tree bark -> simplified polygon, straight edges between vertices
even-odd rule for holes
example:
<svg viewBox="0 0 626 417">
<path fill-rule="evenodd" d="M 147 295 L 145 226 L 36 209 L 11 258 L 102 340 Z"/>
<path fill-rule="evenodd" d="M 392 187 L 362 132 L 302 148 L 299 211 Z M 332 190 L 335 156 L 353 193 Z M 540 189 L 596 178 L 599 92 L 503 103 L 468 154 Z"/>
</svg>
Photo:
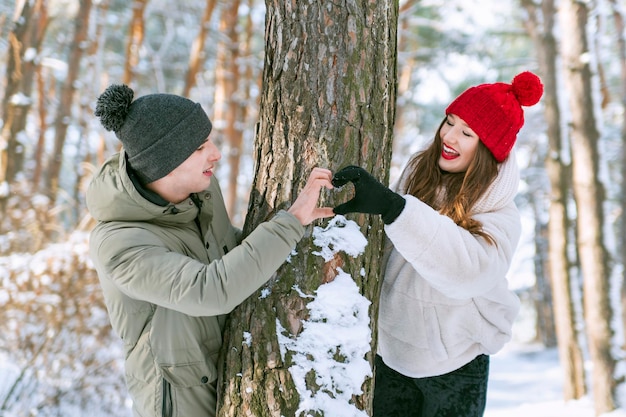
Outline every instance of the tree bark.
<svg viewBox="0 0 626 417">
<path fill-rule="evenodd" d="M 572 149 L 573 187 L 577 210 L 577 232 L 581 269 L 583 280 L 585 328 L 593 367 L 592 374 L 592 387 L 595 410 L 597 415 L 609 412 L 615 409 L 614 396 L 615 382 L 614 377 L 615 361 L 611 353 L 612 323 L 612 310 L 609 297 L 609 281 L 610 273 L 604 241 L 604 217 L 602 207 L 604 200 L 604 193 L 599 178 L 598 132 L 594 115 L 595 105 L 593 98 L 592 77 L 589 56 L 587 29 L 588 9 L 585 3 L 569 0 L 561 3 L 561 23 L 563 30 L 563 61 L 565 68 L 565 76 L 572 118 L 570 129 L 571 145 Z"/>
<path fill-rule="evenodd" d="M 294 199 L 313 167 L 320 166 L 335 170 L 347 164 L 359 165 L 371 171 L 384 182 L 388 181 L 396 92 L 396 40 L 398 3 L 390 0 L 374 2 L 287 2 L 267 0 L 265 63 L 259 120 L 255 145 L 255 173 L 244 234 Z M 218 416 L 295 416 L 300 400 L 290 373 L 290 355 L 281 356 L 276 329 L 276 320 L 295 337 L 302 328 L 301 320 L 307 316 L 306 301 L 294 287 L 306 294 L 313 294 L 319 286 L 336 278 L 338 266 L 352 275 L 363 295 L 372 301 L 370 312 L 373 348 L 376 338 L 381 249 L 383 243 L 382 222 L 376 217 L 357 215 L 356 219 L 368 241 L 364 254 L 355 258 L 338 255 L 328 263 L 311 253 L 320 249 L 312 243 L 310 227 L 288 262 L 282 266 L 268 285 L 272 294 L 262 299 L 257 292 L 231 314 L 224 342 L 223 355 L 226 367 L 219 382 Z M 356 408 L 368 412 L 371 407 L 372 378 L 363 383 L 363 394 L 352 398 Z M 242 344 L 244 332 L 250 332 L 253 343 Z M 337 200 L 345 201 L 349 196 L 343 191 L 335 194 Z M 321 204 L 332 205 L 336 198 L 324 198 Z M 372 349 L 367 359 L 373 363 Z"/>
<path fill-rule="evenodd" d="M 555 9 L 554 0 L 548 0 L 541 3 L 541 19 L 537 15 L 538 11 L 536 3 L 530 0 L 522 0 L 522 4 L 529 14 L 527 28 L 538 52 L 538 60 L 544 86 L 544 111 L 547 124 L 548 150 L 545 163 L 550 183 L 550 198 L 548 232 L 549 275 L 551 279 L 552 293 L 559 356 L 564 376 L 564 400 L 578 399 L 586 394 L 584 360 L 576 323 L 575 308 L 571 290 L 572 282 L 568 253 L 570 223 L 568 209 L 571 186 L 571 173 L 566 161 L 571 158 L 562 144 L 561 114 L 559 109 L 558 94 L 557 60 L 558 52 L 554 31 Z M 539 28 L 539 21 L 543 22 L 543 27 Z"/>
</svg>

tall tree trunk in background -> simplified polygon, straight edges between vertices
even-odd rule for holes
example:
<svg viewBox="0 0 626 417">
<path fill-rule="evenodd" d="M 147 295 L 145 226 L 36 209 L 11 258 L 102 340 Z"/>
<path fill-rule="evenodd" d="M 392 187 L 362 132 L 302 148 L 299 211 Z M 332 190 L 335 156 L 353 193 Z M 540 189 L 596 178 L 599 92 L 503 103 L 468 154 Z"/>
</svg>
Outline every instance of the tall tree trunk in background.
<svg viewBox="0 0 626 417">
<path fill-rule="evenodd" d="M 139 54 L 145 35 L 145 31 L 144 12 L 149 0 L 134 0 L 131 2 L 132 8 L 132 16 L 129 28 L 129 33 L 126 45 L 126 58 L 122 80 L 124 84 L 129 85 L 133 78 L 135 68 L 139 62 Z"/>
<path fill-rule="evenodd" d="M 405 59 L 398 62 L 398 97 L 400 102 L 404 96 L 408 96 L 410 91 L 414 87 L 413 76 L 416 65 L 418 65 L 417 60 L 414 55 L 419 50 L 421 45 L 411 39 L 412 34 L 408 29 L 411 24 L 411 20 L 417 13 L 413 10 L 420 0 L 405 0 L 399 8 L 398 27 L 399 25 L 398 48 L 399 53 L 410 51 L 413 53 L 408 53 Z M 398 132 L 404 129 L 404 124 L 405 118 L 403 112 L 403 106 L 398 105 L 396 111 L 396 120 L 394 126 L 394 130 Z M 401 152 L 397 147 L 400 141 L 395 141 L 393 152 L 395 154 Z"/>
<path fill-rule="evenodd" d="M 347 164 L 359 165 L 371 171 L 384 182 L 388 180 L 396 93 L 396 40 L 398 3 L 393 0 L 344 2 L 288 2 L 267 0 L 265 67 L 255 154 L 255 177 L 244 231 L 245 235 L 272 213 L 292 202 L 314 166 L 321 166 L 335 170 Z M 368 241 L 364 254 L 352 259 L 338 254 L 329 264 L 311 253 L 320 249 L 313 242 L 310 228 L 292 256 L 271 281 L 271 294 L 262 299 L 257 292 L 231 314 L 223 348 L 226 364 L 218 385 L 219 398 L 218 416 L 295 416 L 300 399 L 289 370 L 292 359 L 289 353 L 282 357 L 277 338 L 277 321 L 295 337 L 302 328 L 301 320 L 307 316 L 307 300 L 294 287 L 306 294 L 313 294 L 322 284 L 334 280 L 337 266 L 353 276 L 363 295 L 373 302 L 370 307 L 373 349 L 375 343 L 381 252 L 383 243 L 382 222 L 376 217 L 356 216 Z M 353 398 L 356 407 L 365 411 L 371 408 L 372 380 L 368 379 L 363 385 L 364 393 Z M 315 375 L 307 375 L 307 387 L 315 392 Z M 244 331 L 250 334 L 253 343 L 243 344 Z M 349 197 L 345 191 L 336 195 L 343 201 Z M 322 204 L 331 205 L 337 202 L 326 199 Z M 367 358 L 371 363 L 373 359 L 371 352 Z"/>
<path fill-rule="evenodd" d="M 237 179 L 239 175 L 243 136 L 242 131 L 242 120 L 240 113 L 241 90 L 239 85 L 241 76 L 240 72 L 239 33 L 240 28 L 238 23 L 240 0 L 235 0 L 223 7 L 220 22 L 220 31 L 223 35 L 222 40 L 218 46 L 216 70 L 216 89 L 215 108 L 214 112 L 216 128 L 224 141 L 222 148 L 226 151 L 224 156 L 227 162 L 228 174 L 225 201 L 228 212 L 232 217 L 236 210 L 237 192 Z"/>
<path fill-rule="evenodd" d="M 541 1 L 541 10 L 538 10 L 535 2 L 531 0 L 522 0 L 522 4 L 529 16 L 526 25 L 538 53 L 538 60 L 544 88 L 544 111 L 547 124 L 548 147 L 547 158 L 545 162 L 550 182 L 550 198 L 548 232 L 548 240 L 549 272 L 551 281 L 557 339 L 560 361 L 564 376 L 564 400 L 578 399 L 586 394 L 584 360 L 576 323 L 574 303 L 571 290 L 572 286 L 569 261 L 567 252 L 570 225 L 568 211 L 568 203 L 571 186 L 570 180 L 571 175 L 566 162 L 570 157 L 563 148 L 562 141 L 561 117 L 558 99 L 557 62 L 558 52 L 554 32 L 555 9 L 554 0 Z M 542 28 L 538 22 L 543 22 Z"/>
<path fill-rule="evenodd" d="M 37 111 L 38 127 L 39 131 L 35 147 L 34 158 L 34 168 L 32 180 L 36 190 L 39 190 L 44 168 L 45 138 L 45 134 L 48 125 L 47 120 L 48 113 L 46 103 L 46 91 L 48 90 L 46 87 L 45 72 L 40 65 L 37 69 L 37 94 L 38 100 Z"/>
<path fill-rule="evenodd" d="M 239 84 L 240 98 L 237 102 L 238 123 L 244 127 L 239 129 L 241 137 L 238 157 L 242 159 L 253 143 L 245 135 L 244 126 L 253 126 L 257 118 L 260 93 L 253 96 L 252 91 L 261 91 L 262 72 L 257 69 L 256 62 L 261 62 L 254 56 L 253 44 L 256 40 L 255 27 L 252 15 L 256 0 L 246 0 L 247 11 L 244 21 L 243 38 L 240 42 L 240 61 L 239 70 L 241 75 Z M 242 177 L 240 167 L 243 161 L 238 161 L 237 176 L 230 179 L 231 184 L 229 188 L 231 218 L 242 223 L 245 218 L 248 199 L 241 196 L 241 189 L 248 190 L 250 183 L 240 181 Z"/>
<path fill-rule="evenodd" d="M 626 335 L 626 268 L 623 267 L 626 265 L 626 120 L 622 120 L 621 135 L 622 140 L 621 171 L 622 178 L 621 189 L 621 216 L 619 222 L 618 244 L 622 267 L 622 283 L 620 291 L 622 317 L 623 334 Z M 616 0 L 610 0 L 614 19 L 617 36 L 617 47 L 619 59 L 621 88 L 620 99 L 623 111 L 626 111 L 626 52 L 625 15 L 621 3 L 618 5 Z M 626 349 L 626 336 L 623 341 L 622 349 Z"/>
<path fill-rule="evenodd" d="M 192 44 L 188 68 L 185 80 L 185 85 L 182 94 L 185 97 L 189 97 L 190 91 L 196 84 L 196 76 L 201 71 L 203 62 L 205 57 L 205 53 L 204 49 L 210 22 L 217 0 L 206 0 L 206 5 L 200 24 L 200 28 L 198 33 Z"/>
<path fill-rule="evenodd" d="M 38 63 L 37 55 L 39 54 L 48 23 L 47 7 L 45 0 L 39 0 L 35 2 L 23 2 L 21 12 L 17 16 L 14 26 L 8 37 L 9 46 L 6 73 L 5 95 L 2 102 L 2 117 L 3 123 L 0 135 L 0 166 L 0 210 L 4 211 L 4 200 L 9 194 L 10 183 L 14 180 L 16 175 L 22 168 L 25 144 L 21 142 L 19 135 L 25 130 L 27 115 L 32 106 L 32 91 Z"/>
<path fill-rule="evenodd" d="M 67 74 L 62 86 L 54 124 L 54 141 L 52 154 L 50 155 L 48 167 L 48 174 L 46 178 L 46 191 L 52 202 L 56 200 L 59 184 L 63 155 L 64 146 L 69 122 L 71 118 L 74 99 L 81 63 L 85 50 L 89 20 L 92 4 L 92 0 L 80 0 L 79 7 L 74 26 L 74 36 L 70 48 L 68 61 Z"/>
<path fill-rule="evenodd" d="M 577 223 L 578 244 L 583 281 L 585 325 L 590 355 L 593 364 L 592 377 L 592 387 L 595 410 L 597 415 L 609 412 L 615 409 L 614 396 L 615 382 L 614 377 L 615 361 L 611 353 L 611 339 L 614 333 L 611 328 L 612 316 L 609 294 L 609 284 L 610 270 L 603 238 L 604 222 L 603 210 L 604 194 L 599 178 L 598 131 L 596 125 L 590 59 L 583 59 L 589 56 L 587 29 L 588 12 L 586 3 L 570 0 L 566 0 L 560 3 L 561 10 L 562 42 L 566 84 L 569 95 L 569 103 L 572 116 L 570 133 L 572 150 L 573 188 L 577 209 Z"/>
<path fill-rule="evenodd" d="M 74 220 L 78 223 L 82 214 L 81 211 L 85 193 L 88 183 L 92 176 L 91 163 L 94 159 L 92 153 L 92 148 L 89 144 L 90 123 L 93 119 L 93 102 L 86 100 L 80 100 L 78 118 L 79 140 L 74 159 L 74 165 L 76 169 L 76 178 L 72 199 L 75 203 L 74 210 Z M 87 63 L 85 67 L 86 79 L 100 80 L 103 70 L 98 56 L 104 50 L 102 45 L 104 25 L 110 5 L 110 0 L 100 0 L 95 5 L 93 16 L 93 29 L 89 37 L 86 52 Z M 98 97 L 101 92 L 101 86 L 96 82 L 85 85 L 84 92 L 90 97 Z"/>
<path fill-rule="evenodd" d="M 548 253 L 548 237 L 549 226 L 542 219 L 545 208 L 543 202 L 544 198 L 537 198 L 536 194 L 531 192 L 528 196 L 528 202 L 533 211 L 535 222 L 534 234 L 535 252 L 534 260 L 535 284 L 531 290 L 531 295 L 536 313 L 536 341 L 549 348 L 557 346 L 552 288 L 550 284 L 548 270 L 549 266 Z"/>
</svg>

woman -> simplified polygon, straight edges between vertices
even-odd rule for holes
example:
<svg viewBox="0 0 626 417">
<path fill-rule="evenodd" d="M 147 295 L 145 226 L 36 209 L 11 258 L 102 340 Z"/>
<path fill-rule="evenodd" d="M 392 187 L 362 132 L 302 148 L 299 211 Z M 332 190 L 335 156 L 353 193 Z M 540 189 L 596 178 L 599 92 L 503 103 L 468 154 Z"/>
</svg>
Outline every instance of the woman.
<svg viewBox="0 0 626 417">
<path fill-rule="evenodd" d="M 524 120 L 522 107 L 536 104 L 542 96 L 543 87 L 538 77 L 529 71 L 515 76 L 512 83 L 483 84 L 469 88 L 451 103 L 431 145 L 411 158 L 400 179 L 397 193 L 384 186 L 360 167 L 348 167 L 334 174 L 333 183 L 336 187 L 351 182 L 355 185 L 355 198 L 334 208 L 335 213 L 362 212 L 382 215 L 388 240 L 379 314 L 379 343 L 377 352 L 374 403 L 374 416 L 467 417 L 482 416 L 485 408 L 490 355 L 498 352 L 511 337 L 512 325 L 519 308 L 519 299 L 507 287 L 506 275 L 521 232 L 520 217 L 514 201 L 519 179 L 519 171 L 511 151 Z"/>
</svg>

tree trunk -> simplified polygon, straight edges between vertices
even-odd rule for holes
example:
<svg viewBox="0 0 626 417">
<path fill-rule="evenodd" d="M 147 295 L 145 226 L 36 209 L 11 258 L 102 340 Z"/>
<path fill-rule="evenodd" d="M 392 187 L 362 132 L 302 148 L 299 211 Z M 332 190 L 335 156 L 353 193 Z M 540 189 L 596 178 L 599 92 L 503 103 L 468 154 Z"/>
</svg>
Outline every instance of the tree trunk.
<svg viewBox="0 0 626 417">
<path fill-rule="evenodd" d="M 388 181 L 396 92 L 396 42 L 398 3 L 390 0 L 374 2 L 287 2 L 267 0 L 265 67 L 255 154 L 255 175 L 244 232 L 246 234 L 275 211 L 288 205 L 295 197 L 313 167 L 320 166 L 335 170 L 347 164 L 359 165 L 371 171 L 384 182 Z M 314 244 L 309 230 L 287 263 L 282 266 L 269 284 L 272 293 L 263 299 L 256 293 L 232 313 L 225 337 L 223 353 L 226 367 L 219 382 L 218 416 L 295 416 L 301 400 L 289 370 L 293 359 L 289 352 L 282 357 L 277 336 L 277 320 L 294 338 L 302 329 L 302 321 L 307 315 L 307 299 L 300 294 L 313 294 L 322 284 L 335 278 L 338 265 L 353 277 L 364 296 L 371 300 L 370 315 L 372 334 L 372 350 L 375 345 L 381 256 L 383 240 L 382 223 L 377 217 L 358 215 L 357 219 L 368 242 L 365 253 L 353 259 L 339 254 L 329 263 L 311 253 L 320 249 Z M 363 383 L 363 393 L 352 396 L 355 408 L 367 412 L 371 409 L 372 381 L 370 377 Z M 322 204 L 329 205 L 348 198 L 347 192 L 339 192 L 335 198 L 325 198 Z M 315 393 L 315 375 L 306 375 L 307 387 Z M 244 331 L 250 334 L 253 343 L 244 344 Z M 324 415 L 320 410 L 304 410 L 319 415 Z M 371 365 L 374 351 L 366 356 Z"/>
<path fill-rule="evenodd" d="M 216 77 L 215 122 L 224 140 L 223 147 L 228 168 L 228 179 L 225 198 L 226 207 L 231 217 L 235 214 L 236 210 L 238 179 L 240 168 L 241 152 L 243 148 L 242 118 L 240 104 L 242 97 L 240 62 L 239 45 L 239 29 L 238 22 L 240 1 L 236 0 L 223 8 L 220 23 L 220 31 L 224 36 L 218 47 Z"/>
<path fill-rule="evenodd" d="M 571 185 L 569 180 L 570 174 L 566 161 L 570 159 L 562 145 L 561 117 L 558 100 L 557 61 L 558 54 L 554 31 L 555 8 L 553 0 L 548 0 L 541 3 L 541 19 L 537 15 L 536 3 L 530 0 L 522 0 L 522 4 L 529 13 L 527 27 L 538 52 L 538 60 L 544 86 L 544 111 L 547 124 L 548 150 L 545 163 L 551 187 L 550 194 L 548 233 L 548 253 L 557 339 L 560 361 L 564 376 L 564 400 L 578 399 L 586 394 L 584 362 L 583 355 L 578 339 L 574 303 L 571 290 L 572 286 L 569 261 L 567 251 L 570 225 L 568 211 L 568 203 Z M 544 22 L 542 30 L 537 26 L 540 21 Z"/>
<path fill-rule="evenodd" d="M 610 3 L 613 10 L 613 14 L 617 36 L 617 48 L 619 57 L 621 89 L 620 96 L 620 101 L 622 105 L 622 109 L 626 111 L 626 52 L 625 17 L 622 10 L 621 4 L 618 5 L 616 0 L 611 0 Z M 622 143 L 621 168 L 622 181 L 621 186 L 621 217 L 619 223 L 619 228 L 620 232 L 618 236 L 619 251 L 622 265 L 626 265 L 626 121 L 623 120 L 621 130 Z M 622 315 L 623 334 L 626 335 L 626 269 L 622 267 L 622 283 L 620 292 Z M 626 336 L 623 341 L 622 349 L 626 349 Z"/>
<path fill-rule="evenodd" d="M 242 75 L 240 82 L 241 97 L 238 101 L 238 107 L 239 123 L 243 126 L 253 125 L 258 115 L 259 101 L 260 94 L 253 95 L 253 91 L 261 91 L 262 72 L 256 68 L 253 46 L 256 38 L 255 30 L 256 28 L 252 17 L 253 9 L 255 0 L 248 0 L 246 5 L 248 10 L 245 19 L 245 28 L 243 31 L 244 38 L 241 42 L 241 50 L 240 54 L 242 61 L 240 65 Z M 246 216 L 247 198 L 241 198 L 240 191 L 243 187 L 248 188 L 249 183 L 241 183 L 240 178 L 242 178 L 241 171 L 238 166 L 237 177 L 230 180 L 233 185 L 233 191 L 230 191 L 233 199 L 230 205 L 230 213 L 234 220 L 242 223 Z M 240 127 L 239 131 L 241 135 L 239 150 L 239 158 L 243 158 L 252 146 L 254 140 L 246 140 L 244 134 L 246 133 Z M 241 164 L 240 160 L 237 164 Z"/>
<path fill-rule="evenodd" d="M 59 184 L 61 169 L 63 158 L 63 152 L 68 126 L 71 119 L 75 91 L 80 69 L 81 62 L 86 46 L 90 13 L 92 5 L 92 0 L 80 0 L 79 7 L 74 26 L 74 35 L 69 54 L 67 74 L 62 86 L 54 124 L 54 142 L 53 151 L 49 160 L 46 191 L 52 202 L 56 200 Z"/>
<path fill-rule="evenodd" d="M 613 377 L 615 361 L 611 354 L 611 340 L 613 333 L 611 328 L 612 312 L 609 296 L 609 279 L 610 275 L 603 235 L 604 219 L 602 208 L 604 200 L 604 192 L 598 177 L 599 171 L 598 139 L 599 135 L 596 127 L 592 83 L 592 73 L 589 60 L 583 58 L 589 55 L 587 28 L 588 9 L 585 3 L 569 0 L 561 3 L 561 23 L 563 30 L 563 61 L 572 117 L 570 133 L 572 150 L 573 188 L 577 209 L 577 230 L 581 269 L 583 280 L 585 326 L 591 359 L 593 364 L 592 377 L 592 387 L 596 416 L 615 410 L 614 397 L 615 382 Z"/>
<path fill-rule="evenodd" d="M 73 207 L 73 216 L 72 221 L 79 225 L 82 215 L 80 202 L 84 200 L 84 194 L 93 173 L 90 169 L 90 162 L 94 160 L 91 147 L 88 140 L 90 133 L 90 123 L 94 117 L 93 102 L 86 100 L 80 100 L 78 104 L 77 127 L 79 134 L 79 139 L 76 145 L 73 164 L 76 168 L 76 178 L 74 184 L 74 192 L 72 196 L 72 201 L 76 202 Z M 86 56 L 84 71 L 86 79 L 100 80 L 103 69 L 99 60 L 99 56 L 103 51 L 104 47 L 101 43 L 103 31 L 110 5 L 110 0 L 100 0 L 94 5 L 93 16 L 94 28 L 85 52 Z M 93 82 L 83 87 L 83 93 L 91 97 L 98 97 L 101 91 L 101 84 Z"/>
<path fill-rule="evenodd" d="M 34 162 L 34 167 L 32 179 L 34 186 L 34 190 L 39 191 L 41 184 L 41 179 L 44 169 L 43 164 L 44 164 L 45 140 L 45 134 L 48 125 L 47 120 L 46 94 L 47 89 L 43 70 L 40 65 L 37 69 L 37 84 L 38 110 L 37 115 L 39 132 L 37 139 L 33 158 Z"/>
<path fill-rule="evenodd" d="M 204 49 L 209 26 L 217 0 L 206 0 L 206 6 L 200 24 L 200 28 L 198 34 L 192 44 L 188 68 L 185 80 L 185 85 L 182 94 L 185 97 L 189 97 L 190 91 L 196 84 L 196 78 L 201 69 L 205 56 L 205 51 Z"/>
<path fill-rule="evenodd" d="M 411 39 L 413 35 L 410 29 L 411 25 L 411 20 L 417 12 L 412 10 L 419 0 L 405 0 L 399 8 L 399 13 L 398 22 L 399 30 L 398 49 L 401 56 L 404 51 L 411 51 L 415 53 L 423 46 Z M 406 100 L 405 97 L 411 94 L 414 86 L 413 76 L 415 69 L 418 64 L 417 60 L 410 52 L 404 60 L 400 59 L 398 63 L 398 93 L 399 102 Z M 408 118 L 404 117 L 404 106 L 398 105 L 396 109 L 396 114 L 394 126 L 395 132 L 400 132 L 406 129 L 404 126 L 405 122 Z M 393 154 L 407 154 L 398 148 L 399 140 L 394 143 Z"/>
<path fill-rule="evenodd" d="M 534 266 L 536 281 L 531 293 L 536 313 L 536 341 L 547 347 L 553 347 L 557 346 L 552 288 L 549 281 L 549 275 L 546 269 L 549 268 L 547 245 L 548 237 L 548 225 L 541 220 L 544 208 L 541 199 L 536 198 L 534 194 L 530 193 L 529 198 L 529 203 L 532 207 L 535 221 L 534 239 L 535 245 L 535 251 Z"/>
<path fill-rule="evenodd" d="M 35 56 L 39 54 L 48 22 L 48 17 L 45 2 L 40 0 L 36 2 L 24 2 L 22 8 L 19 19 L 14 23 L 14 29 L 8 34 L 9 45 L 6 75 L 7 77 L 4 98 L 2 102 L 2 112 L 3 124 L 0 136 L 0 142 L 7 145 L 1 147 L 0 156 L 0 184 L 4 184 L 0 189 L 0 205 L 4 211 L 4 199 L 8 197 L 10 184 L 22 169 L 25 144 L 21 142 L 19 137 L 26 127 L 26 119 L 32 105 L 31 95 L 38 61 Z"/>
<path fill-rule="evenodd" d="M 134 77 L 133 78 L 135 68 L 139 62 L 139 53 L 142 46 L 145 34 L 144 12 L 149 0 L 132 0 L 132 16 L 129 28 L 129 34 L 126 46 L 126 58 L 122 80 L 124 84 L 129 85 Z"/>
</svg>

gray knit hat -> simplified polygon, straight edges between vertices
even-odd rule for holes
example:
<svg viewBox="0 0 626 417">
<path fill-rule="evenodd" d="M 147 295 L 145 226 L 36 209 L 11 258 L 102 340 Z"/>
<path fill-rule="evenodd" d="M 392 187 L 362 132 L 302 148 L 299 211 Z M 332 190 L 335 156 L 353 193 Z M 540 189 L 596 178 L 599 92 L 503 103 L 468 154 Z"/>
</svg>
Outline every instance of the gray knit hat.
<svg viewBox="0 0 626 417">
<path fill-rule="evenodd" d="M 211 122 L 199 103 L 195 103 L 187 98 L 170 94 L 150 94 L 133 101 L 134 91 L 124 84 L 115 84 L 108 87 L 97 99 L 95 114 L 99 118 L 104 128 L 114 132 L 123 145 L 128 157 L 128 162 L 141 181 L 146 184 L 166 176 L 188 158 L 208 137 L 212 128 Z"/>
</svg>

